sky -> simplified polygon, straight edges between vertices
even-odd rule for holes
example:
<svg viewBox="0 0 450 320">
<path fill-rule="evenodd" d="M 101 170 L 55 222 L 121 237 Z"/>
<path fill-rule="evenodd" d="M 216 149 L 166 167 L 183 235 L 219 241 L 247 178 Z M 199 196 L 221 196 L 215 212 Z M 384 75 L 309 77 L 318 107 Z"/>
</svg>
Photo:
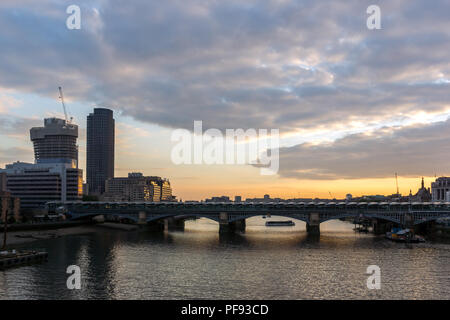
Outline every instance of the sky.
<svg viewBox="0 0 450 320">
<path fill-rule="evenodd" d="M 274 197 L 343 197 L 348 193 L 359 195 L 396 193 L 394 173 L 399 175 L 400 192 L 406 194 L 419 188 L 422 175 L 428 187 L 435 177 L 450 175 L 450 118 L 450 1 L 384 0 L 311 1 L 257 0 L 240 1 L 228 0 L 107 1 L 1 0 L 0 5 L 0 167 L 15 161 L 34 162 L 29 128 L 43 125 L 43 117 L 64 117 L 58 95 L 58 87 L 62 85 L 69 113 L 80 127 L 79 148 L 80 168 L 85 168 L 86 117 L 96 105 L 113 109 L 116 122 L 116 177 L 135 171 L 169 178 L 175 195 L 184 200 L 197 200 L 219 195 L 257 197 L 269 194 Z M 171 134 L 180 128 L 192 131 L 196 120 L 203 122 L 204 129 L 278 129 L 280 134 L 279 169 L 276 175 L 261 175 L 259 166 L 248 164 L 240 165 L 174 164 L 170 155 L 174 147 Z M 74 4 L 81 8 L 81 30 L 66 28 L 67 7 Z M 366 8 L 373 4 L 379 5 L 381 14 L 381 29 L 368 29 Z"/>
</svg>

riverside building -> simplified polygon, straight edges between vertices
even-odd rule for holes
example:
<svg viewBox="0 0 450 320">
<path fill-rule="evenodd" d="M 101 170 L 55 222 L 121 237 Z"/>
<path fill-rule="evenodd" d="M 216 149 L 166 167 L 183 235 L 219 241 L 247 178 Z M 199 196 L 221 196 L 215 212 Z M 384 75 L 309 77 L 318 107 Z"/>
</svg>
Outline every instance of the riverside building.
<svg viewBox="0 0 450 320">
<path fill-rule="evenodd" d="M 5 169 L 0 169 L 0 174 L 6 175 L 6 186 L 12 197 L 20 198 L 22 213 L 29 214 L 40 213 L 45 212 L 47 202 L 56 200 L 63 201 L 73 201 L 80 200 L 82 195 L 82 170 L 78 169 L 78 148 L 76 144 L 78 133 L 78 125 L 68 123 L 64 120 L 55 118 L 44 119 L 44 127 L 38 127 L 30 129 L 30 138 L 34 145 L 35 163 L 16 162 L 11 164 L 6 165 Z"/>
<path fill-rule="evenodd" d="M 447 201 L 446 197 L 446 193 L 450 191 L 450 177 L 440 177 L 435 180 L 436 181 L 431 183 L 431 187 L 432 201 Z"/>
<path fill-rule="evenodd" d="M 154 176 L 145 176 L 141 173 L 129 173 L 127 177 L 120 177 L 108 179 L 105 184 L 105 192 L 102 198 L 105 201 L 147 201 L 151 202 L 168 201 L 172 201 L 172 189 L 169 180 Z"/>
</svg>

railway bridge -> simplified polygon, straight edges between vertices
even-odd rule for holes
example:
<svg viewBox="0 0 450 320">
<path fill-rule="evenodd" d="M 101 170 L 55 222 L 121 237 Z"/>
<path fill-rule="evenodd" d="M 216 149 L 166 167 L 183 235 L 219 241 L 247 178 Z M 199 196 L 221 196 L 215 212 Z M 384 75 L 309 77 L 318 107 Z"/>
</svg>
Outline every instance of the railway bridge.
<svg viewBox="0 0 450 320">
<path fill-rule="evenodd" d="M 184 228 L 184 220 L 192 218 L 206 218 L 219 222 L 220 232 L 245 231 L 245 219 L 256 216 L 281 216 L 306 222 L 307 233 L 316 234 L 320 233 L 320 224 L 330 220 L 351 217 L 372 220 L 375 228 L 378 224 L 390 222 L 400 226 L 410 227 L 443 218 L 450 218 L 450 202 L 308 202 L 298 202 L 258 203 L 246 202 L 238 203 L 210 202 L 206 203 L 190 202 L 84 202 L 80 201 L 68 202 L 55 201 L 47 203 L 50 212 L 63 211 L 69 219 L 74 220 L 102 215 L 107 219 L 127 219 L 139 224 L 146 224 L 157 229 L 165 225 L 169 228 Z"/>
</svg>

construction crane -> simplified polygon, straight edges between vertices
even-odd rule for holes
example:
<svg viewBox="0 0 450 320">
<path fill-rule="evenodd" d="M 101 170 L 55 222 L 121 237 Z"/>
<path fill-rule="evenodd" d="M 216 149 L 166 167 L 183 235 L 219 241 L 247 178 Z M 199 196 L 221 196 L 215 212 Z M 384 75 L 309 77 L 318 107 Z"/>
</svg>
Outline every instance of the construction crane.
<svg viewBox="0 0 450 320">
<path fill-rule="evenodd" d="M 396 182 L 397 196 L 399 196 L 399 192 L 398 181 L 398 176 L 396 172 L 395 174 Z"/>
<path fill-rule="evenodd" d="M 72 121 L 72 116 L 69 120 L 65 103 L 64 102 L 64 98 L 61 85 L 58 87 L 60 96 L 59 97 L 60 99 L 62 104 L 65 117 L 66 123 L 70 124 Z"/>
</svg>

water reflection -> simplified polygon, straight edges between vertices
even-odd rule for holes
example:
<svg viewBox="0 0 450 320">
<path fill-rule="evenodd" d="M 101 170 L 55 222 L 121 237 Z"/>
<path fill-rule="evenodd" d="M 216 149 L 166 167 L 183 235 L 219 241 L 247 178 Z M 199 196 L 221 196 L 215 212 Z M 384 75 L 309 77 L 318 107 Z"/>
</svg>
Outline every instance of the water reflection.
<svg viewBox="0 0 450 320">
<path fill-rule="evenodd" d="M 354 233 L 351 224 L 339 221 L 332 221 L 321 225 L 321 235 L 314 237 L 308 236 L 303 223 L 297 221 L 294 228 L 266 228 L 262 218 L 248 219 L 246 234 L 219 234 L 217 223 L 203 219 L 187 222 L 185 232 L 153 233 L 146 231 L 128 233 L 128 232 L 100 229 L 91 234 L 66 237 L 27 244 L 28 248 L 46 247 L 49 253 L 49 261 L 45 264 L 29 266 L 0 272 L 0 298 L 25 299 L 269 299 L 374 299 L 378 298 L 397 299 L 450 299 L 450 245 L 445 243 L 428 243 L 415 245 L 412 249 L 369 234 Z M 366 267 L 372 264 L 380 265 L 382 272 L 382 290 L 368 290 L 366 286 Z M 66 286 L 66 268 L 73 264 L 80 266 L 82 273 L 82 290 L 68 290 Z"/>
</svg>

